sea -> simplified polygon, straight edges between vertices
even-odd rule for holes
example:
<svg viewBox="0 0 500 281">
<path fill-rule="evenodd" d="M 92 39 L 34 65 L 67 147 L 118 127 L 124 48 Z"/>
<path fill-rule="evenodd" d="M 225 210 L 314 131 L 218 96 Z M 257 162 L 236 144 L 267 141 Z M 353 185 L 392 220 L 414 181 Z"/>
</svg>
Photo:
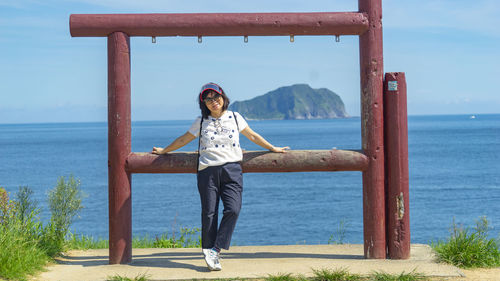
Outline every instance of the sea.
<svg viewBox="0 0 500 281">
<path fill-rule="evenodd" d="M 481 114 L 476 115 L 452 115 L 408 116 L 410 207 L 410 227 L 412 243 L 428 243 L 449 237 L 452 224 L 471 229 L 483 215 L 488 219 L 492 238 L 500 235 L 500 114 Z M 232 245 L 271 245 L 294 244 L 363 243 L 362 176 L 360 172 L 302 172 L 298 173 L 244 173 L 243 205 L 232 241 Z M 27 186 L 33 190 L 33 198 L 37 203 L 42 221 L 47 222 L 50 216 L 47 201 L 48 190 L 53 189 L 60 177 L 67 179 L 72 176 L 80 181 L 80 188 L 84 193 L 83 208 L 71 226 L 71 232 L 101 238 L 108 238 L 107 122 L 89 123 L 0 124 L 0 185 L 14 197 L 20 186 Z M 134 174 L 132 178 L 132 207 L 133 235 L 154 237 L 161 234 L 178 235 L 180 228 L 200 228 L 200 201 L 194 174 Z M 339 149 L 356 150 L 361 148 L 361 124 L 359 116 L 347 119 L 248 121 L 252 129 L 277 146 L 289 146 L 293 149 Z M 166 146 L 189 128 L 193 120 L 177 121 L 148 121 L 132 122 L 132 152 L 150 152 L 153 146 Z M 242 147 L 247 150 L 262 149 L 242 137 Z M 197 141 L 193 141 L 180 150 L 193 151 L 197 150 Z"/>
</svg>

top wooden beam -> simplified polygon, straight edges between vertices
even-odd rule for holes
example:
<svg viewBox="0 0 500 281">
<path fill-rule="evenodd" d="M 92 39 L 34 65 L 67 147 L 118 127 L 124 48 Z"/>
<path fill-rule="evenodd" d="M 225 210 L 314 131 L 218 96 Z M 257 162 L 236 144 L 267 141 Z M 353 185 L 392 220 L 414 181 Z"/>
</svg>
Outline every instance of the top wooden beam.
<svg viewBox="0 0 500 281">
<path fill-rule="evenodd" d="M 117 31 L 123 32 L 130 36 L 259 36 L 319 35 L 360 35 L 368 30 L 369 21 L 366 14 L 357 12 L 317 12 L 313 13 L 199 13 L 177 14 L 70 14 L 70 32 L 72 37 L 106 37 L 110 34 Z"/>
</svg>

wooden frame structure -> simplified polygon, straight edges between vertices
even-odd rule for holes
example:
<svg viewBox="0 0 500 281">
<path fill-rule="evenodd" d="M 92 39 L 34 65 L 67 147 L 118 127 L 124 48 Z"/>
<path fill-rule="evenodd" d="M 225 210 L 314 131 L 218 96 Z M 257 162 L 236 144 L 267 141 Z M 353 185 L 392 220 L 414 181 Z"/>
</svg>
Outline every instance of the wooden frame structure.
<svg viewBox="0 0 500 281">
<path fill-rule="evenodd" d="M 402 217 L 397 215 L 397 221 L 406 221 L 402 223 L 386 221 L 385 170 L 383 92 L 382 4 L 380 0 L 358 0 L 359 12 L 282 13 L 146 14 L 74 14 L 70 16 L 70 32 L 73 37 L 107 37 L 108 43 L 108 148 L 109 190 L 109 263 L 130 263 L 132 257 L 131 194 L 131 173 L 195 173 L 196 157 L 195 153 L 174 153 L 160 156 L 144 153 L 131 153 L 131 140 L 130 36 L 199 36 L 252 36 L 359 35 L 361 98 L 362 149 L 358 151 L 291 151 L 286 154 L 276 154 L 264 152 L 248 152 L 244 153 L 243 172 L 341 171 L 362 171 L 363 179 L 364 254 L 366 258 L 384 259 L 387 255 L 386 224 L 395 226 L 395 247 L 394 254 L 388 253 L 391 258 L 409 258 L 409 215 L 407 210 Z M 407 167 L 407 155 L 397 154 L 397 159 Z M 400 122 L 406 122 L 406 117 L 397 112 Z M 407 190 L 401 193 L 407 200 L 408 194 Z M 395 179 L 398 189 L 402 180 Z M 408 206 L 408 201 L 398 200 L 404 203 Z M 401 227 L 406 230 L 402 236 Z M 392 94 L 399 91 L 392 89 Z M 395 200 L 387 199 L 389 203 Z"/>
</svg>

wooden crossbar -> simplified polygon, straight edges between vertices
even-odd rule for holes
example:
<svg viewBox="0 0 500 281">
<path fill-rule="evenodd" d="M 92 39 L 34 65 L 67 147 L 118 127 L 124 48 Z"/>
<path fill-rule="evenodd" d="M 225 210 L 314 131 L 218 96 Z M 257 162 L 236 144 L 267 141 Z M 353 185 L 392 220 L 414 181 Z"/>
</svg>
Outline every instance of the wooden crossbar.
<svg viewBox="0 0 500 281">
<path fill-rule="evenodd" d="M 302 172 L 325 171 L 364 171 L 368 166 L 368 158 L 362 153 L 358 151 L 342 150 L 293 150 L 286 153 L 275 153 L 264 151 L 245 151 L 242 163 L 243 173 L 286 172 Z M 149 153 L 131 153 L 126 160 L 126 170 L 130 173 L 196 173 L 197 152 L 174 152 L 161 156 Z"/>
<path fill-rule="evenodd" d="M 187 14 L 71 14 L 70 19 L 70 32 L 72 37 L 105 37 L 116 31 L 125 33 L 130 36 L 267 36 L 310 35 L 360 35 L 369 29 L 367 15 L 359 12 L 318 12 L 316 13 L 209 13 Z"/>
</svg>

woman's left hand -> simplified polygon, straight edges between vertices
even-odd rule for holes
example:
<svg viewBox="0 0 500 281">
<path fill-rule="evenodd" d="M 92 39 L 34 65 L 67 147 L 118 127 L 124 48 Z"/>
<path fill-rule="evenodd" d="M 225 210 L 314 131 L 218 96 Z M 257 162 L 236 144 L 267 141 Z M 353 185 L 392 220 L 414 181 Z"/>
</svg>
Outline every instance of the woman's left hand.
<svg viewBox="0 0 500 281">
<path fill-rule="evenodd" d="M 290 147 L 286 146 L 287 147 L 275 147 L 273 146 L 270 150 L 270 151 L 278 153 L 286 153 L 288 149 L 289 151 Z"/>
</svg>

